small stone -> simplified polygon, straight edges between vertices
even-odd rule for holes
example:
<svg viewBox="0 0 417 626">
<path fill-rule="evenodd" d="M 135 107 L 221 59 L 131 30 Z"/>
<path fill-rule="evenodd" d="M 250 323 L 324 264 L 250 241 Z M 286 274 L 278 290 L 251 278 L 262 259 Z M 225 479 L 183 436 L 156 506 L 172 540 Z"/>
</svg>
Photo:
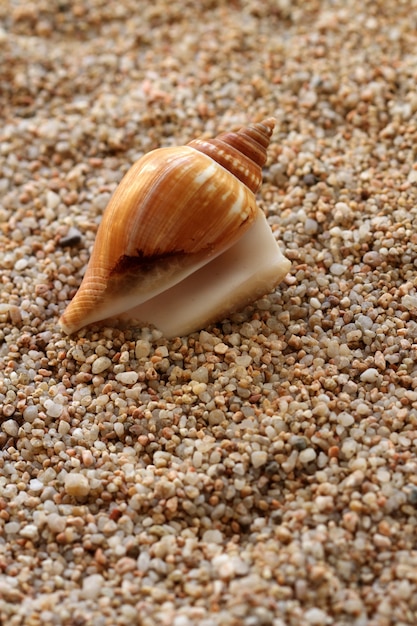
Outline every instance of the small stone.
<svg viewBox="0 0 417 626">
<path fill-rule="evenodd" d="M 20 535 L 26 539 L 35 540 L 38 538 L 38 529 L 36 525 L 32 524 L 27 524 L 27 525 L 23 527 L 20 531 Z"/>
<path fill-rule="evenodd" d="M 208 419 L 210 426 L 213 426 L 221 424 L 224 420 L 225 416 L 224 412 L 219 409 L 213 409 L 209 414 Z"/>
<path fill-rule="evenodd" d="M 57 513 L 52 513 L 46 516 L 46 521 L 47 525 L 51 532 L 58 534 L 64 531 L 66 526 L 66 519 L 62 516 Z"/>
<path fill-rule="evenodd" d="M 82 474 L 76 473 L 69 473 L 65 478 L 65 490 L 70 496 L 77 497 L 83 497 L 87 496 L 90 490 L 90 486 L 88 478 Z"/>
<path fill-rule="evenodd" d="M 216 354 L 225 355 L 229 348 L 225 343 L 220 342 L 221 343 L 217 343 L 214 348 L 214 351 Z"/>
<path fill-rule="evenodd" d="M 22 320 L 21 310 L 18 306 L 12 305 L 10 305 L 9 310 L 9 314 L 11 322 L 14 326 L 18 326 L 21 322 Z"/>
<path fill-rule="evenodd" d="M 53 210 L 57 208 L 60 202 L 60 196 L 56 193 L 49 189 L 46 193 L 46 204 L 48 208 Z"/>
<path fill-rule="evenodd" d="M 82 589 L 81 594 L 84 599 L 94 600 L 100 595 L 104 582 L 104 577 L 100 574 L 92 574 L 85 577 L 82 584 Z"/>
<path fill-rule="evenodd" d="M 318 229 L 318 224 L 316 220 L 309 218 L 308 217 L 305 221 L 304 225 L 304 229 L 307 235 L 313 235 L 317 233 Z"/>
<path fill-rule="evenodd" d="M 218 530 L 212 529 L 204 532 L 203 534 L 202 541 L 205 543 L 223 544 L 223 534 Z"/>
<path fill-rule="evenodd" d="M 402 297 L 401 301 L 402 305 L 406 307 L 409 310 L 415 310 L 417 307 L 417 295 L 406 295 Z"/>
<path fill-rule="evenodd" d="M 17 534 L 20 530 L 21 526 L 20 523 L 13 521 L 14 522 L 9 522 L 5 524 L 4 525 L 4 530 L 7 535 L 10 534 Z"/>
<path fill-rule="evenodd" d="M 315 460 L 317 455 L 315 450 L 313 448 L 309 447 L 299 453 L 299 459 L 302 464 L 307 464 Z"/>
<path fill-rule="evenodd" d="M 303 182 L 306 186 L 311 187 L 317 184 L 318 180 L 316 176 L 312 173 L 308 173 L 303 176 Z"/>
<path fill-rule="evenodd" d="M 29 405 L 31 406 L 26 407 L 24 411 L 23 412 L 23 417 L 26 422 L 31 423 L 37 418 L 38 414 L 38 407 L 34 405 Z"/>
<path fill-rule="evenodd" d="M 71 227 L 68 231 L 66 235 L 60 239 L 59 243 L 60 247 L 72 247 L 78 245 L 82 239 L 82 235 L 80 231 L 75 227 Z"/>
<path fill-rule="evenodd" d="M 363 258 L 363 262 L 368 265 L 372 267 L 376 267 L 381 264 L 382 260 L 383 260 L 381 256 L 378 252 L 373 251 L 369 251 L 364 254 Z"/>
<path fill-rule="evenodd" d="M 43 490 L 44 486 L 43 482 L 37 479 L 31 479 L 29 483 L 29 487 L 30 491 L 37 493 L 38 493 Z"/>
<path fill-rule="evenodd" d="M 12 437 L 17 437 L 19 429 L 19 425 L 16 421 L 12 419 L 8 419 L 2 423 L 1 428 L 6 434 Z"/>
<path fill-rule="evenodd" d="M 304 616 L 305 624 L 309 626 L 323 626 L 330 623 L 327 613 L 317 608 L 311 608 L 305 612 Z"/>
<path fill-rule="evenodd" d="M 17 271 L 21 271 L 25 269 L 28 265 L 28 260 L 24 258 L 17 260 L 14 267 L 14 269 Z"/>
<path fill-rule="evenodd" d="M 266 451 L 256 451 L 251 454 L 251 461 L 252 465 L 256 468 L 258 468 L 266 464 L 268 459 L 268 455 Z"/>
<path fill-rule="evenodd" d="M 92 367 L 92 372 L 93 374 L 97 374 L 101 373 L 110 367 L 112 363 L 110 359 L 108 357 L 104 356 L 100 356 L 93 362 Z"/>
<path fill-rule="evenodd" d="M 372 367 L 367 369 L 360 375 L 360 377 L 361 381 L 367 383 L 374 383 L 378 381 L 379 379 L 379 374 L 377 369 Z"/>
<path fill-rule="evenodd" d="M 224 579 L 231 578 L 235 575 L 234 565 L 231 557 L 227 554 L 219 554 L 214 557 L 212 561 L 212 566 L 215 571 L 219 577 Z"/>
<path fill-rule="evenodd" d="M 345 412 L 341 412 L 338 417 L 337 419 L 340 424 L 344 427 L 347 428 L 353 425 L 355 420 L 353 416 Z"/>
<path fill-rule="evenodd" d="M 10 417 L 15 413 L 16 407 L 12 404 L 7 404 L 3 406 L 3 413 L 4 417 Z"/>
<path fill-rule="evenodd" d="M 191 374 L 191 379 L 198 382 L 204 383 L 208 383 L 208 371 L 207 367 L 202 366 L 198 368 Z"/>
<path fill-rule="evenodd" d="M 343 264 L 337 263 L 333 263 L 329 268 L 331 273 L 336 276 L 340 276 L 344 274 L 346 272 L 346 268 Z"/>
<path fill-rule="evenodd" d="M 136 342 L 135 351 L 135 355 L 137 359 L 145 358 L 149 356 L 151 348 L 151 344 L 147 341 L 143 340 L 139 340 Z"/>
<path fill-rule="evenodd" d="M 128 371 L 130 372 L 122 372 L 116 375 L 116 380 L 123 384 L 124 385 L 132 385 L 136 383 L 138 379 L 138 373 L 133 371 Z"/>
<path fill-rule="evenodd" d="M 53 400 L 49 399 L 47 399 L 44 404 L 46 411 L 46 412 L 49 417 L 58 418 L 61 414 L 63 410 L 63 406 L 57 403 L 53 402 Z"/>
</svg>

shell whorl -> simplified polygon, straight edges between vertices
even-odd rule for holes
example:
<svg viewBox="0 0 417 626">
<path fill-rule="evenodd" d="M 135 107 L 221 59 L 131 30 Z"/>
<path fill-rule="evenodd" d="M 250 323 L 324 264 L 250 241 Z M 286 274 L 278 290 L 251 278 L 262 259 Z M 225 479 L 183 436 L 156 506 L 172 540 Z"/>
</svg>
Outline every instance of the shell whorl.
<svg viewBox="0 0 417 626">
<path fill-rule="evenodd" d="M 235 132 L 225 132 L 212 139 L 196 139 L 188 143 L 187 145 L 209 156 L 230 172 L 250 189 L 254 194 L 258 191 L 262 182 L 262 168 L 265 164 L 267 157 L 267 150 L 275 124 L 274 118 L 267 118 L 261 122 L 248 125 Z"/>
</svg>

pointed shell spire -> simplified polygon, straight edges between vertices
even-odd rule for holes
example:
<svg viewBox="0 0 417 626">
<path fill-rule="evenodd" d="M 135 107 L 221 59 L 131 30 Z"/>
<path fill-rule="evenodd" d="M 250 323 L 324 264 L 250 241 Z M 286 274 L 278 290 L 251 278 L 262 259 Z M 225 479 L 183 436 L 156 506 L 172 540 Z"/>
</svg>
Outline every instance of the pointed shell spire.
<svg viewBox="0 0 417 626">
<path fill-rule="evenodd" d="M 267 159 L 267 150 L 275 124 L 274 118 L 268 118 L 261 122 L 248 125 L 235 132 L 225 132 L 212 139 L 196 139 L 186 144 L 197 150 L 206 154 L 233 174 L 254 193 L 258 191 L 262 182 L 262 168 L 265 164 Z"/>
</svg>

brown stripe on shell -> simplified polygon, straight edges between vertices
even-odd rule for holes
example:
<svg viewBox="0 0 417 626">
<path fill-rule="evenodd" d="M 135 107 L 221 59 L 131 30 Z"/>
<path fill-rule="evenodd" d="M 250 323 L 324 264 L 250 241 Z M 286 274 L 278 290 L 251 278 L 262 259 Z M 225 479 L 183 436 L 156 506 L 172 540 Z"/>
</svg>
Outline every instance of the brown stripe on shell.
<svg viewBox="0 0 417 626">
<path fill-rule="evenodd" d="M 251 190 L 255 193 L 259 190 L 262 182 L 262 168 L 265 164 L 267 157 L 267 150 L 275 123 L 274 118 L 267 118 L 263 122 L 251 124 L 235 132 L 224 132 L 215 138 L 206 140 L 198 139 L 191 141 L 187 145 L 209 156 L 233 174 Z"/>
</svg>

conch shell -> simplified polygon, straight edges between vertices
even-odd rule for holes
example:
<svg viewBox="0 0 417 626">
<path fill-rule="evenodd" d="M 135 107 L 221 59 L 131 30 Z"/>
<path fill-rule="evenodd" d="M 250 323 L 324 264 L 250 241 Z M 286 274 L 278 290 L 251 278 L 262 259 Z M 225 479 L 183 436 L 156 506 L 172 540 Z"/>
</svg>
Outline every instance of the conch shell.
<svg viewBox="0 0 417 626">
<path fill-rule="evenodd" d="M 91 257 L 80 288 L 60 319 L 62 330 L 70 335 L 86 325 L 114 317 L 134 320 L 155 325 L 168 337 L 187 334 L 224 317 L 273 289 L 289 271 L 290 263 L 282 254 L 263 213 L 257 206 L 255 196 L 262 182 L 262 171 L 275 120 L 269 117 L 262 122 L 250 125 L 237 132 L 223 133 L 211 140 L 196 139 L 184 146 L 156 149 L 145 155 L 130 168 L 115 191 L 103 215 Z"/>
</svg>

